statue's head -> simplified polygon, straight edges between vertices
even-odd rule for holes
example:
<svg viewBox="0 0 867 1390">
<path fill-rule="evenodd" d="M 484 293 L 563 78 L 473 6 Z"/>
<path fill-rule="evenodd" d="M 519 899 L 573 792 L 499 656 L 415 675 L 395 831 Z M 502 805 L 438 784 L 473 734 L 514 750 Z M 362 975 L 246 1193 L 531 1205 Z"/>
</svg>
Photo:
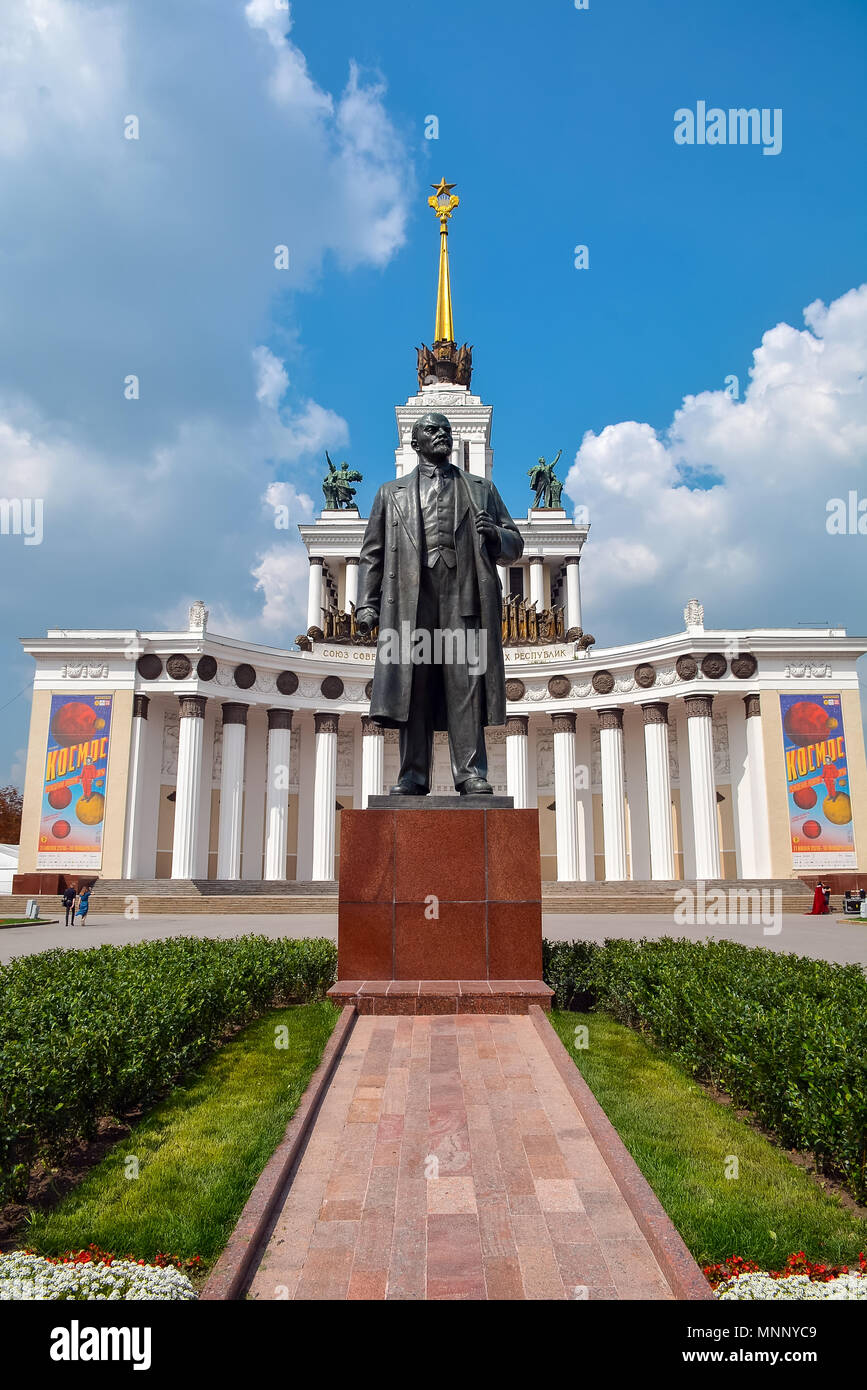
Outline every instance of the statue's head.
<svg viewBox="0 0 867 1390">
<path fill-rule="evenodd" d="M 414 423 L 411 438 L 412 447 L 422 458 L 446 459 L 450 457 L 453 446 L 452 430 L 448 418 L 441 413 L 429 412 Z"/>
<path fill-rule="evenodd" d="M 538 459 L 538 464 L 542 466 L 544 466 L 546 462 L 544 456 L 540 456 Z"/>
</svg>

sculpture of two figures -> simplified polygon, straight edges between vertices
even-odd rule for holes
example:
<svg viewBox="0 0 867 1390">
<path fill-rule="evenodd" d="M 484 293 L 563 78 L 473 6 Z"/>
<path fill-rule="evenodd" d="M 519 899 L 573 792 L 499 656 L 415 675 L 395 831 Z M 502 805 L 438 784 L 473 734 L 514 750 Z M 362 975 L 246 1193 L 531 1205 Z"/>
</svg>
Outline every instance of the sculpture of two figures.
<svg viewBox="0 0 867 1390">
<path fill-rule="evenodd" d="M 426 385 L 436 384 L 440 379 L 453 380 L 455 384 L 469 388 L 471 384 L 473 364 L 472 359 L 473 345 L 463 344 L 459 349 L 452 342 L 435 346 L 437 351 L 433 351 L 424 344 L 417 348 L 417 370 L 419 390 Z M 450 363 L 453 370 L 445 371 L 437 368 L 437 360 Z"/>
<path fill-rule="evenodd" d="M 350 469 L 345 460 L 337 470 L 326 450 L 329 471 L 322 483 L 322 488 L 325 499 L 325 510 L 333 510 L 348 509 L 356 506 L 354 500 L 357 490 L 350 484 L 362 481 L 362 474 L 354 469 Z"/>
<path fill-rule="evenodd" d="M 546 463 L 545 457 L 540 457 L 537 463 L 528 472 L 531 488 L 535 494 L 533 505 L 534 509 L 561 509 L 562 482 L 555 476 L 555 468 L 562 454 L 561 448 L 552 462 Z"/>
</svg>

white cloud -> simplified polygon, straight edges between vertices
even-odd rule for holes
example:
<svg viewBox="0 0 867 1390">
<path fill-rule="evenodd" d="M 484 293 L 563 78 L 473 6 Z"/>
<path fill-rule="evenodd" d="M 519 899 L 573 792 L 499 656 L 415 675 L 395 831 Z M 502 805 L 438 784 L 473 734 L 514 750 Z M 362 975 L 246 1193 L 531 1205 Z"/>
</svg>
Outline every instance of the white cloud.
<svg viewBox="0 0 867 1390">
<path fill-rule="evenodd" d="M 256 398 L 271 409 L 276 409 L 289 386 L 289 378 L 283 363 L 265 346 L 259 346 L 253 350 L 253 358 L 257 373 Z"/>
<path fill-rule="evenodd" d="M 568 496 L 589 508 L 592 527 L 582 569 L 587 623 L 601 642 L 632 639 L 678 628 L 681 605 L 693 594 L 704 601 L 708 625 L 790 625 L 798 622 L 843 621 L 849 605 L 846 587 L 867 569 L 864 538 L 828 536 L 825 528 L 827 499 L 859 487 L 866 496 L 864 465 L 867 451 L 867 291 L 865 284 L 826 306 L 818 300 L 804 310 L 804 330 L 782 323 L 767 331 L 753 356 L 749 385 L 740 401 L 719 390 L 686 397 L 662 435 L 646 423 L 626 421 L 585 436 L 565 483 Z M 714 485 L 698 487 L 690 483 L 702 475 Z"/>
</svg>

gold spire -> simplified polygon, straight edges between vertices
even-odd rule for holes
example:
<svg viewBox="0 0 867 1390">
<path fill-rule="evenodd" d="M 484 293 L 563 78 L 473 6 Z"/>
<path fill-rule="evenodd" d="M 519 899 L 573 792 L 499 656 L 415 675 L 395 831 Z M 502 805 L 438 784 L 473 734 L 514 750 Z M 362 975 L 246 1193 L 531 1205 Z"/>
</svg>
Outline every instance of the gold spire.
<svg viewBox="0 0 867 1390">
<path fill-rule="evenodd" d="M 427 199 L 440 222 L 440 255 L 434 343 L 455 341 L 453 323 L 448 252 L 448 222 L 461 199 L 450 191 L 457 185 L 447 183 L 443 177 L 438 185 L 431 185 L 435 193 Z"/>
</svg>

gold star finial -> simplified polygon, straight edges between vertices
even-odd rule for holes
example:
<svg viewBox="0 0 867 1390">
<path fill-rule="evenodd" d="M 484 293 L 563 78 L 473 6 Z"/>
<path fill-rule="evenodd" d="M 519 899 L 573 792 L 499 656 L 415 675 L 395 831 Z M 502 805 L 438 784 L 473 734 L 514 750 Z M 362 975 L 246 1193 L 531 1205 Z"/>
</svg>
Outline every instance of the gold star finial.
<svg viewBox="0 0 867 1390">
<path fill-rule="evenodd" d="M 431 185 L 435 192 L 428 198 L 428 203 L 438 217 L 441 237 L 438 291 L 435 322 L 435 342 L 453 341 L 454 337 L 448 253 L 448 222 L 460 202 L 460 198 L 451 191 L 457 186 L 447 182 L 443 176 L 438 185 Z"/>
</svg>

